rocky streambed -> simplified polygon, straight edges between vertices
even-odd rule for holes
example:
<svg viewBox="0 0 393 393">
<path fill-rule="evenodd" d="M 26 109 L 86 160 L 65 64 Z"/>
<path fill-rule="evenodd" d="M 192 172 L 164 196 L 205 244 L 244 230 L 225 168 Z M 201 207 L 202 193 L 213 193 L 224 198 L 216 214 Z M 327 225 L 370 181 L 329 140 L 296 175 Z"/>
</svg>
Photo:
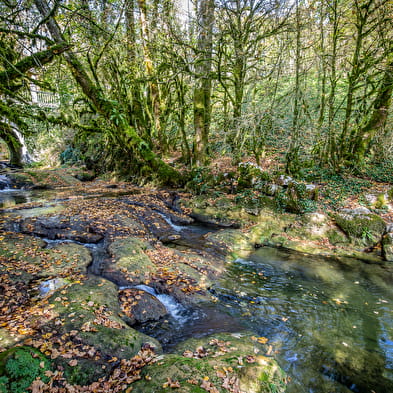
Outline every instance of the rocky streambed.
<svg viewBox="0 0 393 393">
<path fill-rule="evenodd" d="M 181 392 L 350 392 L 392 392 L 391 307 L 391 268 L 375 239 L 386 237 L 387 229 L 377 218 L 370 226 L 371 212 L 362 211 L 357 220 L 367 220 L 367 240 L 362 232 L 346 233 L 344 219 L 350 222 L 357 213 L 341 212 L 342 219 L 319 214 L 306 215 L 280 214 L 265 208 L 257 217 L 227 200 L 190 199 L 173 191 L 142 189 L 125 183 L 83 182 L 63 176 L 53 191 L 27 191 L 28 199 L 4 207 L 1 215 L 0 290 L 0 343 L 0 383 L 9 391 L 24 383 L 23 392 L 32 383 L 32 391 L 118 391 L 163 392 L 174 389 Z M 29 356 L 40 361 L 35 372 L 26 371 L 26 375 L 14 375 L 11 367 Z M 276 255 L 270 251 L 278 248 L 294 251 Z M 311 254 L 325 255 L 330 258 L 310 257 Z M 366 359 L 373 359 L 371 367 Z"/>
<path fill-rule="evenodd" d="M 9 195 L 1 215 L 0 290 L 0 350 L 0 386 L 3 391 L 103 391 L 166 391 L 173 388 L 181 392 L 204 392 L 255 392 L 272 387 L 278 391 L 285 391 L 286 375 L 271 356 L 266 356 L 267 348 L 221 307 L 213 307 L 215 299 L 208 290 L 225 269 L 225 249 L 221 243 L 207 240 L 208 229 L 193 225 L 193 220 L 177 206 L 178 195 L 164 191 L 147 191 L 126 185 L 110 185 L 102 182 L 86 184 L 75 182 L 75 184 L 63 184 L 50 192 L 26 191 L 26 200 L 12 203 Z M 38 367 L 23 368 L 27 361 Z"/>
</svg>

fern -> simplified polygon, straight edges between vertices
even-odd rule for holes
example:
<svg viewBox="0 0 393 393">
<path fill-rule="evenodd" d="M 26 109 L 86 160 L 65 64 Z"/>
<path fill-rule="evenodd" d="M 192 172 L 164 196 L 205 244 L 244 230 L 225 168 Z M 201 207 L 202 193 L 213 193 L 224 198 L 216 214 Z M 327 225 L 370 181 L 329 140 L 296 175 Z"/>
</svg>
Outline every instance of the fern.
<svg viewBox="0 0 393 393">
<path fill-rule="evenodd" d="M 16 393 L 25 393 L 30 385 L 36 378 L 40 377 L 43 382 L 48 382 L 49 378 L 45 376 L 45 371 L 50 369 L 50 362 L 40 353 L 28 347 L 21 347 L 13 351 L 12 355 L 7 358 L 4 369 L 4 376 L 0 377 L 0 393 L 5 393 L 9 392 Z"/>
</svg>

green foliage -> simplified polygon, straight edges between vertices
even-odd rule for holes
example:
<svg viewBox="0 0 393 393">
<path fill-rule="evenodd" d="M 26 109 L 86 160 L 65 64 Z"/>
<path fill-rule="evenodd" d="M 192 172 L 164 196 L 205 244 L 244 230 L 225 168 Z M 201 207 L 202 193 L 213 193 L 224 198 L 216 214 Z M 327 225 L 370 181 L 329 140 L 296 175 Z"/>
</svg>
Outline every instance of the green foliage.
<svg viewBox="0 0 393 393">
<path fill-rule="evenodd" d="M 0 392 L 11 393 L 24 393 L 35 379 L 38 378 L 45 382 L 49 382 L 49 378 L 45 376 L 45 371 L 50 370 L 50 361 L 43 356 L 40 352 L 32 348 L 26 347 L 18 347 L 1 354 L 0 365 L 0 371 L 3 375 L 0 379 Z"/>
<path fill-rule="evenodd" d="M 120 111 L 115 107 L 113 107 L 111 111 L 110 120 L 116 124 L 118 126 L 126 122 L 126 116 Z"/>
<path fill-rule="evenodd" d="M 83 157 L 81 152 L 78 148 L 68 147 L 60 154 L 60 161 L 62 165 L 66 164 L 71 165 L 80 163 L 83 161 Z"/>
<path fill-rule="evenodd" d="M 377 196 L 377 201 L 376 199 L 375 206 L 373 206 L 377 209 L 383 210 L 387 209 L 387 202 L 385 196 L 386 195 L 382 193 Z"/>
<path fill-rule="evenodd" d="M 299 183 L 290 183 L 287 189 L 282 190 L 281 192 L 277 194 L 276 199 L 277 206 L 279 210 L 284 210 L 293 213 L 298 214 L 309 213 L 313 212 L 317 210 L 317 204 L 315 200 L 314 193 L 310 193 L 307 189 L 305 184 Z"/>
<path fill-rule="evenodd" d="M 382 162 L 373 163 L 369 163 L 363 170 L 359 172 L 359 175 L 373 180 L 379 182 L 383 182 L 393 184 L 393 159 L 389 159 L 391 160 L 386 160 Z"/>
<path fill-rule="evenodd" d="M 5 376 L 1 376 L 0 379 L 0 393 L 7 393 L 7 388 L 9 381 L 9 379 Z"/>
<path fill-rule="evenodd" d="M 192 192 L 197 195 L 206 194 L 213 185 L 214 183 L 214 177 L 211 172 L 209 168 L 205 167 L 196 167 L 191 170 L 189 176 L 188 176 L 190 180 L 186 183 L 186 188 Z"/>
<path fill-rule="evenodd" d="M 367 243 L 371 240 L 372 240 L 373 236 L 372 232 L 370 231 L 368 227 L 363 227 L 362 230 L 361 237 L 364 242 Z"/>
<path fill-rule="evenodd" d="M 322 184 L 321 191 L 323 195 L 322 201 L 326 204 L 336 209 L 341 207 L 344 205 L 347 198 L 353 196 L 358 196 L 369 189 L 372 185 L 372 182 L 366 179 L 359 178 L 349 174 L 345 175 L 342 173 L 338 173 L 327 168 L 314 167 L 304 172 L 304 177 L 306 181 L 314 182 Z"/>
</svg>

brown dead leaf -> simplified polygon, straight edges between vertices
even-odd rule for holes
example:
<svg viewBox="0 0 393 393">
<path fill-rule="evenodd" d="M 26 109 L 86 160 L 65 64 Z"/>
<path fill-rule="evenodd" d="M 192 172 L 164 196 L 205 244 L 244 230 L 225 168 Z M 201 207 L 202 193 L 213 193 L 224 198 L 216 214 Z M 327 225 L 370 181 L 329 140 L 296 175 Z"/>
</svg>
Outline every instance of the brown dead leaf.
<svg viewBox="0 0 393 393">
<path fill-rule="evenodd" d="M 68 364 L 72 367 L 76 366 L 78 363 L 78 361 L 76 359 L 72 359 Z"/>
<path fill-rule="evenodd" d="M 32 393 L 42 393 L 45 385 L 41 380 L 34 380 L 30 387 Z"/>
<path fill-rule="evenodd" d="M 220 393 L 218 389 L 210 382 L 209 381 L 204 379 L 200 386 L 203 389 L 210 393 Z"/>
</svg>

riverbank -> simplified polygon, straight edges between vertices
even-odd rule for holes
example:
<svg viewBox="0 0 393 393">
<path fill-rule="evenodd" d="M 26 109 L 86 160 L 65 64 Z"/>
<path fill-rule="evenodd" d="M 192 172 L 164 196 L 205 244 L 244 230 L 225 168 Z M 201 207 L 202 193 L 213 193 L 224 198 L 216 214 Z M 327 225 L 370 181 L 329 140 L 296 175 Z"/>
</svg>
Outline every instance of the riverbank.
<svg viewBox="0 0 393 393">
<path fill-rule="evenodd" d="M 285 390 L 287 378 L 272 357 L 275 349 L 264 336 L 259 337 L 227 312 L 224 305 L 220 305 L 212 288 L 223 278 L 232 262 L 240 257 L 246 258 L 258 248 L 273 247 L 293 250 L 304 255 L 322 255 L 344 260 L 348 257 L 359 263 L 374 263 L 386 271 L 391 272 L 383 239 L 390 235 L 388 222 L 391 206 L 384 210 L 384 215 L 355 205 L 348 210 L 297 214 L 277 209 L 273 196 L 259 194 L 263 202 L 250 205 L 250 199 L 228 194 L 192 196 L 188 193 L 144 188 L 127 183 L 99 180 L 87 182 L 78 179 L 79 174 L 69 170 L 18 174 L 13 183 L 31 189 L 29 197 L 21 204 L 9 203 L 3 207 L 1 244 L 2 301 L 1 336 L 3 382 L 9 390 L 14 380 L 8 364 L 17 364 L 15 345 L 24 345 L 22 356 L 42 357 L 45 366 L 16 379 L 31 382 L 40 376 L 36 391 L 56 391 L 63 388 L 79 391 L 121 391 L 134 388 L 138 391 L 176 389 L 183 392 L 251 392 Z M 157 294 L 166 295 L 175 302 L 175 309 L 162 303 Z M 280 185 L 288 198 L 291 186 Z M 198 342 L 191 340 L 195 335 L 202 337 Z M 257 381 L 251 386 L 249 380 Z"/>
<path fill-rule="evenodd" d="M 225 269 L 224 249 L 221 244 L 206 241 L 201 229 L 191 225 L 193 220 L 176 206 L 177 193 L 144 189 L 129 184 L 100 181 L 85 183 L 51 172 L 57 185 L 45 181 L 45 186 L 28 183 L 25 203 L 9 203 L 3 208 L 1 218 L 1 305 L 0 332 L 2 387 L 4 391 L 23 392 L 30 386 L 31 391 L 98 391 L 106 392 L 131 391 L 134 387 L 140 391 L 176 389 L 180 392 L 206 391 L 211 392 L 255 392 L 275 386 L 276 391 L 285 391 L 286 377 L 272 357 L 266 355 L 269 349 L 265 341 L 257 338 L 217 309 L 214 313 L 217 327 L 206 326 L 198 331 L 201 342 L 187 341 L 196 332 L 182 333 L 182 322 L 194 317 L 203 327 L 205 318 L 214 321 L 205 312 L 215 298 L 208 292 L 211 284 Z M 179 316 L 161 302 L 159 294 L 166 295 L 182 308 Z M 35 367 L 24 369 L 22 364 L 39 360 Z M 156 296 L 137 287 L 142 284 L 152 289 Z M 162 347 L 171 347 L 171 355 L 163 355 Z M 160 336 L 160 341 L 142 332 Z M 250 386 L 250 374 L 256 379 Z M 181 332 L 180 341 L 175 332 Z M 176 346 L 182 340 L 182 349 Z"/>
</svg>

